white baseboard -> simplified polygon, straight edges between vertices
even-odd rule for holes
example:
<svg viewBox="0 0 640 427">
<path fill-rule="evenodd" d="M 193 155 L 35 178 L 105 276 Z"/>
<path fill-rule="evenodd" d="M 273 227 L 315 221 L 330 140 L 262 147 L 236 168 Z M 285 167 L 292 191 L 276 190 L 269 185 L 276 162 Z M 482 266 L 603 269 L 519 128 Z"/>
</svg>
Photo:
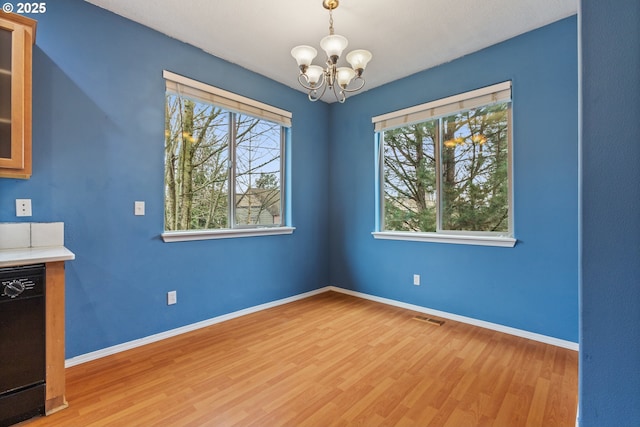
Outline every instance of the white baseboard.
<svg viewBox="0 0 640 427">
<path fill-rule="evenodd" d="M 92 352 L 73 357 L 65 360 L 65 367 L 67 368 L 121 352 L 165 339 L 219 323 L 253 313 L 303 299 L 329 291 L 329 286 L 286 298 L 258 305 L 216 317 L 163 332 L 131 341 L 116 345 Z"/>
<path fill-rule="evenodd" d="M 426 307 L 415 305 L 375 296 L 334 286 L 330 286 L 326 289 L 377 302 L 427 314 L 434 316 L 469 324 L 480 327 L 508 334 L 533 340 L 576 351 L 579 351 L 579 344 L 574 342 L 564 340 L 535 333 L 510 327 L 467 317 L 437 310 Z"/>
<path fill-rule="evenodd" d="M 327 286 L 312 291 L 244 309 L 156 334 L 67 359 L 64 364 L 67 368 L 131 349 L 219 323 L 253 313 L 303 299 L 329 291 L 333 291 L 381 303 L 464 323 L 557 346 L 577 351 L 579 347 L 578 343 L 563 340 L 505 326 L 441 311 L 371 295 L 334 286 Z"/>
</svg>

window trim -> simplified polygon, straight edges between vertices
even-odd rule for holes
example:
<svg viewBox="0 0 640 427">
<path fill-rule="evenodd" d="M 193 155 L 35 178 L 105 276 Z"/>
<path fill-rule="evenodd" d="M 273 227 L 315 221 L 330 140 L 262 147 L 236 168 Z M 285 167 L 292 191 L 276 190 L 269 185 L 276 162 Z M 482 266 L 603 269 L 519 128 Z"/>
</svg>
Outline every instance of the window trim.
<svg viewBox="0 0 640 427">
<path fill-rule="evenodd" d="M 246 237 L 253 237 L 291 234 L 295 231 L 295 227 L 287 226 L 281 226 L 277 227 L 263 227 L 249 228 L 227 229 L 188 230 L 186 231 L 167 231 L 160 234 L 165 243 L 187 241 L 207 240 L 231 238 Z"/>
<path fill-rule="evenodd" d="M 419 232 L 397 231 L 378 231 L 370 233 L 375 239 L 396 240 L 428 242 L 456 244 L 489 246 L 502 247 L 514 247 L 517 242 L 516 238 L 500 235 L 475 235 L 466 233 L 456 234 L 450 234 L 443 232 Z"/>
<path fill-rule="evenodd" d="M 288 111 L 245 97 L 163 69 L 163 77 L 165 81 L 165 91 L 174 93 L 180 96 L 191 97 L 216 106 L 225 110 L 231 114 L 232 118 L 230 123 L 231 131 L 236 128 L 232 122 L 238 114 L 249 116 L 280 125 L 280 223 L 271 225 L 263 224 L 240 226 L 236 227 L 235 213 L 231 206 L 236 200 L 237 195 L 235 189 L 229 193 L 230 200 L 229 207 L 229 228 L 182 230 L 165 230 L 161 233 L 161 237 L 164 242 L 172 242 L 261 236 L 293 234 L 295 227 L 290 226 L 290 203 L 287 198 L 290 193 L 289 173 L 286 169 L 290 164 L 288 160 L 289 155 L 292 120 L 292 113 Z M 235 177 L 235 161 L 236 151 L 229 148 L 230 173 L 229 182 L 230 188 L 234 187 Z"/>
<path fill-rule="evenodd" d="M 377 116 L 372 118 L 375 134 L 376 187 L 376 210 L 375 231 L 371 235 L 376 239 L 399 240 L 491 246 L 506 247 L 514 247 L 518 240 L 514 236 L 513 189 L 513 123 L 512 100 L 512 81 L 506 81 L 492 85 Z M 441 210 L 442 206 L 441 193 L 441 144 L 440 137 L 434 148 L 436 157 L 436 177 L 438 190 L 436 194 L 437 216 L 437 227 L 435 232 L 398 231 L 383 230 L 384 222 L 384 141 L 382 136 L 385 131 L 421 122 L 440 119 L 455 113 L 504 102 L 509 102 L 508 127 L 508 207 L 509 211 L 508 215 L 509 227 L 507 232 L 494 232 L 445 230 L 441 228 Z"/>
</svg>

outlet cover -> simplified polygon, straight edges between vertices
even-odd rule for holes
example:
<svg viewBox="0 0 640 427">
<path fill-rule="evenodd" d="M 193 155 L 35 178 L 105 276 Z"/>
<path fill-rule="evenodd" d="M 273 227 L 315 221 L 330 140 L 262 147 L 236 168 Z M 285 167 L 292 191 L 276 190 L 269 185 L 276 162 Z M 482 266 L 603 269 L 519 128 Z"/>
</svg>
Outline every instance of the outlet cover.
<svg viewBox="0 0 640 427">
<path fill-rule="evenodd" d="M 415 286 L 419 286 L 420 284 L 420 275 L 418 274 L 414 274 L 413 277 L 413 283 Z"/>
<path fill-rule="evenodd" d="M 19 217 L 28 217 L 32 216 L 32 210 L 31 199 L 16 199 L 16 216 Z"/>
</svg>

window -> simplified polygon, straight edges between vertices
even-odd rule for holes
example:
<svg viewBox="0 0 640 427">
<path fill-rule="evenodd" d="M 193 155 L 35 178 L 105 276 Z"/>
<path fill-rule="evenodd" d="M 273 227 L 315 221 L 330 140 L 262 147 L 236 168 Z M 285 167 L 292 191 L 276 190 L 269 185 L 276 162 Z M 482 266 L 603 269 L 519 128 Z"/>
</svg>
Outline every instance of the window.
<svg viewBox="0 0 640 427">
<path fill-rule="evenodd" d="M 373 118 L 379 147 L 379 232 L 373 235 L 379 238 L 394 238 L 508 246 L 514 246 L 511 200 L 511 85 L 507 82 Z"/>
<path fill-rule="evenodd" d="M 165 71 L 166 86 L 165 125 L 165 232 L 163 236 L 165 241 L 241 236 L 261 234 L 281 234 L 291 232 L 291 227 L 285 227 L 285 155 L 291 120 L 291 113 Z"/>
</svg>

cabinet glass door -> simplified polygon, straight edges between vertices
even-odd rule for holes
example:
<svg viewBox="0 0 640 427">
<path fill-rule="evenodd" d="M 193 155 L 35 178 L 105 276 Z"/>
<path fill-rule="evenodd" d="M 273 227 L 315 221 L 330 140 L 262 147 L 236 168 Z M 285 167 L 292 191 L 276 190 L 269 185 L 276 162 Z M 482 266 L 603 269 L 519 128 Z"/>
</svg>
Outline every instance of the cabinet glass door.
<svg viewBox="0 0 640 427">
<path fill-rule="evenodd" d="M 12 82 L 12 31 L 0 28 L 0 158 L 7 159 L 12 159 L 12 132 L 11 127 L 12 119 L 11 114 L 12 98 L 11 94 Z"/>
</svg>

